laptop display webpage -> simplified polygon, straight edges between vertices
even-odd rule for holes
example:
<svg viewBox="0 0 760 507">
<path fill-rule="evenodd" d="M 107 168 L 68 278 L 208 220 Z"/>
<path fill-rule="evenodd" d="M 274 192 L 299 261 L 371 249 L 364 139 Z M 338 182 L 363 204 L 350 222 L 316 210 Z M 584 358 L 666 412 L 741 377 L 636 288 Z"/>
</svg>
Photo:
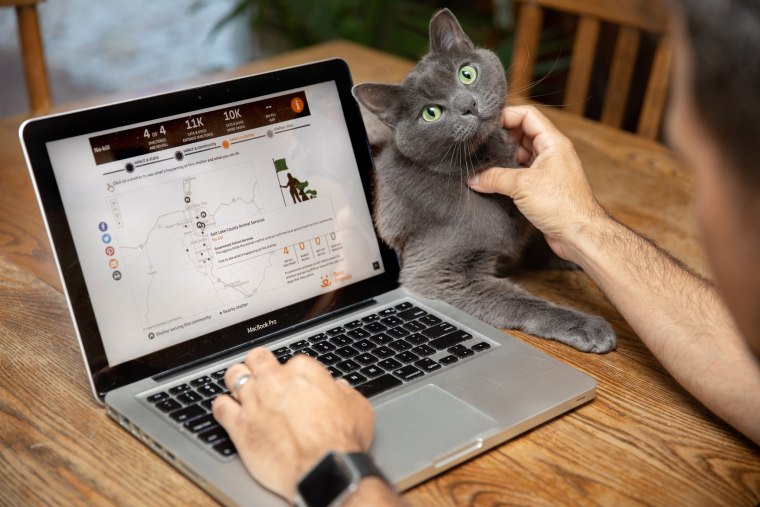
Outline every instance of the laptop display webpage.
<svg viewBox="0 0 760 507">
<path fill-rule="evenodd" d="M 385 271 L 335 83 L 330 81 L 271 95 L 47 143 L 48 152 L 109 366 L 114 366 L 307 299 L 362 281 Z M 278 324 L 266 319 L 249 324 L 255 332 Z"/>
</svg>

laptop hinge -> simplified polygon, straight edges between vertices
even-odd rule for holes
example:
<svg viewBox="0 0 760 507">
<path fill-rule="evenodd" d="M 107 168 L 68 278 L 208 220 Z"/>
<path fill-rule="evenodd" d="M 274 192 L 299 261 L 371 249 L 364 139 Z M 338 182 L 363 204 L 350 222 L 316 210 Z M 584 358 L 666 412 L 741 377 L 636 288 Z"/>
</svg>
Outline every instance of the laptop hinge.
<svg viewBox="0 0 760 507">
<path fill-rule="evenodd" d="M 318 326 L 326 321 L 331 320 L 376 303 L 375 299 L 371 298 L 316 317 L 308 321 L 302 322 L 256 339 L 199 359 L 165 371 L 151 377 L 154 381 L 161 381 L 167 378 L 185 373 L 187 371 L 195 369 L 201 365 L 215 362 L 226 356 L 232 356 L 250 348 L 255 341 L 260 345 L 266 345 L 266 344 L 288 335 L 299 333 L 310 327 Z"/>
</svg>

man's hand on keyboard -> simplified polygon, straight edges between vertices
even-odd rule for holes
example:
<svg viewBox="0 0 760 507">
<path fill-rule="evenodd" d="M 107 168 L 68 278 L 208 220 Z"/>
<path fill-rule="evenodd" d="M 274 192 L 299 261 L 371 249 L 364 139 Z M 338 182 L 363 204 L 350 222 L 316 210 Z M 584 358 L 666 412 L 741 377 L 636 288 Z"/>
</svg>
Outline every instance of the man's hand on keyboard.
<svg viewBox="0 0 760 507">
<path fill-rule="evenodd" d="M 243 375 L 248 374 L 252 377 L 237 391 L 236 398 L 226 395 L 218 396 L 213 405 L 214 416 L 228 433 L 248 471 L 263 485 L 293 503 L 296 481 L 329 450 L 346 452 L 367 451 L 371 443 L 374 426 L 374 414 L 370 402 L 344 381 L 335 381 L 327 370 L 315 360 L 303 354 L 298 354 L 284 365 L 280 365 L 270 351 L 259 348 L 251 351 L 243 364 L 235 365 L 226 370 L 225 380 L 229 389 Z"/>
</svg>

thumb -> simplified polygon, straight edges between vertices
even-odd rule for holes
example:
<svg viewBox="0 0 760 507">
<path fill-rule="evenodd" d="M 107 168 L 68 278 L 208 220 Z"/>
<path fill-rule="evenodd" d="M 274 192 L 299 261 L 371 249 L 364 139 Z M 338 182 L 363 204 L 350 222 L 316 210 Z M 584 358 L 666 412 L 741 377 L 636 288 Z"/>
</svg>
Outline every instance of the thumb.
<svg viewBox="0 0 760 507">
<path fill-rule="evenodd" d="M 508 196 L 512 196 L 516 189 L 517 178 L 524 169 L 514 169 L 497 167 L 493 167 L 473 176 L 468 181 L 468 186 L 474 190 L 483 193 L 500 193 Z"/>
</svg>

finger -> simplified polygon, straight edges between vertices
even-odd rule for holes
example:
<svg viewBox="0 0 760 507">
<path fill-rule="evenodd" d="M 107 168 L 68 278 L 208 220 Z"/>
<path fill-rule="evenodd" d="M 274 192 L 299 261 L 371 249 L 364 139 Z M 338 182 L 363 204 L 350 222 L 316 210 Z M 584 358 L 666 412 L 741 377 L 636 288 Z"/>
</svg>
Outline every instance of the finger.
<svg viewBox="0 0 760 507">
<path fill-rule="evenodd" d="M 228 390 L 232 391 L 232 388 L 236 380 L 240 378 L 243 375 L 248 374 L 250 375 L 251 373 L 250 369 L 244 364 L 234 364 L 228 368 L 226 372 L 224 377 L 225 381 L 225 385 L 227 386 Z"/>
<path fill-rule="evenodd" d="M 234 399 L 227 395 L 219 395 L 214 400 L 212 404 L 212 412 L 214 417 L 225 430 L 232 435 L 235 431 L 235 427 L 234 422 L 238 417 L 242 408 Z"/>
<path fill-rule="evenodd" d="M 468 185 L 474 190 L 484 193 L 499 193 L 510 196 L 513 196 L 516 191 L 516 183 L 518 178 L 525 169 L 511 169 L 495 167 L 486 170 L 476 175 L 468 181 Z"/>
<path fill-rule="evenodd" d="M 527 150 L 521 146 L 517 148 L 516 159 L 518 164 L 522 166 L 526 166 L 526 167 L 531 165 L 534 159 L 534 155 L 532 151 Z"/>
<path fill-rule="evenodd" d="M 505 108 L 502 115 L 502 124 L 509 129 L 520 128 L 523 132 L 523 142 L 526 138 L 530 138 L 533 144 L 533 149 L 540 152 L 558 140 L 563 140 L 566 138 L 543 113 L 533 106 L 513 106 Z"/>
<path fill-rule="evenodd" d="M 279 362 L 272 353 L 272 352 L 264 348 L 255 348 L 248 353 L 244 363 L 251 371 L 255 379 L 260 380 L 264 380 L 280 371 L 281 367 Z"/>
<path fill-rule="evenodd" d="M 332 381 L 332 377 L 328 371 L 323 365 L 313 358 L 304 354 L 297 354 L 285 364 L 285 370 L 294 371 L 303 376 L 316 381 Z"/>
</svg>

